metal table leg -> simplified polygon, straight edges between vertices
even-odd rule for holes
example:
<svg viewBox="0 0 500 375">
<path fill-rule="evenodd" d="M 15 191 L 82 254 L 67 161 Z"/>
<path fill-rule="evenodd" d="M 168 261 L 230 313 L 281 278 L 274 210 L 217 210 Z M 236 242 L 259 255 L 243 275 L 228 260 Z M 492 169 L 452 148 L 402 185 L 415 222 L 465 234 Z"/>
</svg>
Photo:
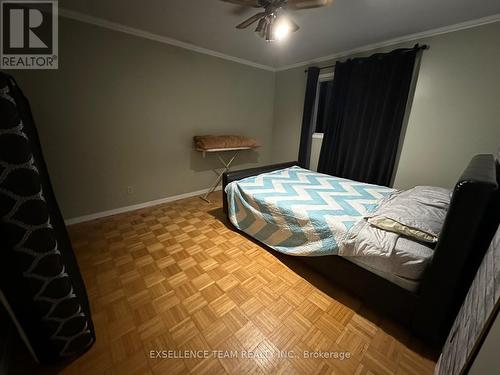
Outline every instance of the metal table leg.
<svg viewBox="0 0 500 375">
<path fill-rule="evenodd" d="M 218 152 L 217 156 L 223 167 L 222 171 L 220 172 L 216 170 L 216 172 L 218 175 L 216 179 L 210 188 L 205 194 L 204 196 L 200 197 L 202 199 L 208 203 L 211 203 L 208 197 L 217 187 L 221 181 L 222 179 L 223 173 L 224 173 L 230 170 L 231 165 L 237 156 L 239 152 L 240 151 L 236 151 L 232 157 L 227 163 Z"/>
</svg>

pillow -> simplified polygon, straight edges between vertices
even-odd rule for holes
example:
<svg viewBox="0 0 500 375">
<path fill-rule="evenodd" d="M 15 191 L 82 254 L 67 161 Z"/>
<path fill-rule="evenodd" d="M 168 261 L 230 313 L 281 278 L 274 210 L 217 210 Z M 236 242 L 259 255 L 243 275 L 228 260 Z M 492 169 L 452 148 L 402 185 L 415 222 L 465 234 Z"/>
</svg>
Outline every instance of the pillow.
<svg viewBox="0 0 500 375">
<path fill-rule="evenodd" d="M 202 150 L 218 149 L 229 148 L 235 148 L 244 147 L 255 148 L 260 147 L 258 143 L 255 139 L 243 136 L 227 135 L 217 136 L 209 135 L 204 136 L 198 136 L 192 137 L 196 148 Z"/>
<path fill-rule="evenodd" d="M 440 234 L 450 202 L 450 191 L 444 188 L 425 186 L 418 186 L 406 191 L 396 192 L 384 200 L 378 208 L 372 213 L 368 214 L 365 218 L 372 226 L 388 231 L 397 233 L 416 240 L 431 243 L 436 243 Z"/>
</svg>

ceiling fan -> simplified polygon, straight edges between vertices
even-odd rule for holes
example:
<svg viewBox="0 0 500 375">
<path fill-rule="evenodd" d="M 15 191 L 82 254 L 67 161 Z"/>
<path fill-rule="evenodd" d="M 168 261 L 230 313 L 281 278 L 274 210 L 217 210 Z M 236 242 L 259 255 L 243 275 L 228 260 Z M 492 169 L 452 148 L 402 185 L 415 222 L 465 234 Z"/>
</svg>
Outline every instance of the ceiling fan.
<svg viewBox="0 0 500 375">
<path fill-rule="evenodd" d="M 291 32 L 299 31 L 299 26 L 289 18 L 283 16 L 283 10 L 291 10 L 293 11 L 328 6 L 334 1 L 332 0 L 222 0 L 222 1 L 246 7 L 263 8 L 262 11 L 249 18 L 236 26 L 239 29 L 244 29 L 258 22 L 255 32 L 267 41 L 273 41 L 282 39 Z"/>
</svg>

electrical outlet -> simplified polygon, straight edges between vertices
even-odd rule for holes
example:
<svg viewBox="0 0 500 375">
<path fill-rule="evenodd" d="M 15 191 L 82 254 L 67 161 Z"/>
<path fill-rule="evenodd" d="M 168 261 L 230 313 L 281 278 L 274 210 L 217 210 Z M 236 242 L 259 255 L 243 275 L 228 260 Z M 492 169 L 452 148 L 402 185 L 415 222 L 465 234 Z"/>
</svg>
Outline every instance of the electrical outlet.
<svg viewBox="0 0 500 375">
<path fill-rule="evenodd" d="M 129 195 L 134 193 L 134 189 L 133 186 L 127 186 L 127 194 L 129 194 Z"/>
</svg>

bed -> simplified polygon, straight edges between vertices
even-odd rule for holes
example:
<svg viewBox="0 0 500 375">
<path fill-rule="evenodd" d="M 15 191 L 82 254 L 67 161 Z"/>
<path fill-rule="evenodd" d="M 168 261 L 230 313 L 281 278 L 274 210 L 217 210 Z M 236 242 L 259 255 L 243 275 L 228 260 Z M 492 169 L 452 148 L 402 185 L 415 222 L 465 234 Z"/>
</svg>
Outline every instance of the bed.
<svg viewBox="0 0 500 375">
<path fill-rule="evenodd" d="M 348 289 L 406 325 L 418 335 L 429 342 L 440 346 L 445 338 L 457 311 L 493 234 L 498 218 L 498 166 L 493 155 L 478 155 L 472 159 L 453 191 L 447 191 L 448 200 L 441 230 L 433 243 L 422 241 L 374 227 L 368 223 L 370 217 L 385 207 L 386 202 L 401 193 L 389 188 L 357 182 L 320 174 L 300 168 L 293 162 L 227 173 L 223 176 L 224 190 L 224 209 L 233 227 L 264 245 L 267 249 L 298 258 L 336 283 Z"/>
<path fill-rule="evenodd" d="M 274 250 L 288 255 L 299 256 L 319 256 L 338 255 L 393 282 L 406 289 L 415 290 L 427 263 L 432 256 L 432 248 L 421 243 L 409 240 L 394 233 L 373 228 L 363 219 L 397 191 L 387 187 L 363 183 L 326 175 L 298 167 L 293 166 L 231 182 L 225 189 L 230 209 L 229 219 L 235 227 L 263 243 Z"/>
</svg>

